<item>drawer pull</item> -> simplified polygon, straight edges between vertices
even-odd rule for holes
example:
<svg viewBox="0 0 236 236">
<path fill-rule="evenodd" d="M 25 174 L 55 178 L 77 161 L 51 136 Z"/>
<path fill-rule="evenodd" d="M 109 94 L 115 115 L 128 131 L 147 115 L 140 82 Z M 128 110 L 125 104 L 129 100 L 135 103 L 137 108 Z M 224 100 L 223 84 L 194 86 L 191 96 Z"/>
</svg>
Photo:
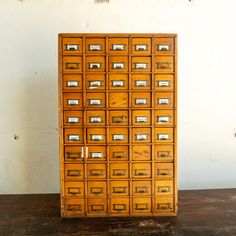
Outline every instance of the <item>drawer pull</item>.
<svg viewBox="0 0 236 236">
<path fill-rule="evenodd" d="M 125 65 L 125 63 L 121 62 L 115 62 L 113 63 L 112 64 L 112 69 L 124 69 Z"/>
<path fill-rule="evenodd" d="M 148 187 L 144 186 L 138 186 L 140 187 L 135 187 L 135 193 L 142 193 L 143 194 L 144 193 L 148 193 Z"/>
<path fill-rule="evenodd" d="M 161 158 L 167 158 L 171 157 L 170 154 L 170 152 L 168 151 L 159 151 L 158 153 L 157 151 L 157 156 Z"/>
<path fill-rule="evenodd" d="M 116 158 L 125 158 L 126 154 L 125 156 L 125 152 L 113 152 L 113 156 L 111 157 Z"/>
<path fill-rule="evenodd" d="M 101 63 L 97 63 L 93 62 L 91 63 L 89 63 L 89 69 L 100 69 L 101 67 Z"/>
<path fill-rule="evenodd" d="M 65 158 L 74 160 L 77 159 L 81 158 L 82 156 L 81 157 L 81 152 L 66 152 L 65 155 L 66 153 Z"/>
<path fill-rule="evenodd" d="M 147 123 L 147 119 L 149 119 L 145 116 L 137 116 L 136 118 L 135 116 L 136 122 L 137 123 Z"/>
<path fill-rule="evenodd" d="M 67 205 L 67 211 L 75 212 L 78 211 L 82 211 L 82 208 L 80 204 L 78 205 L 74 204 L 71 204 Z"/>
<path fill-rule="evenodd" d="M 157 46 L 157 50 L 160 51 L 169 51 L 170 49 L 170 44 L 158 44 Z"/>
<path fill-rule="evenodd" d="M 81 170 L 67 170 L 67 176 L 71 176 L 72 177 L 77 176 L 81 176 Z"/>
<path fill-rule="evenodd" d="M 157 119 L 158 123 L 168 123 L 170 121 L 169 116 L 158 116 Z"/>
<path fill-rule="evenodd" d="M 112 140 L 119 141 L 121 141 L 125 139 L 125 135 L 121 134 L 113 134 L 112 136 Z"/>
<path fill-rule="evenodd" d="M 96 117 L 90 117 L 90 123 L 101 123 L 102 121 L 102 117 L 98 117 L 100 116 Z"/>
<path fill-rule="evenodd" d="M 158 104 L 164 105 L 168 105 L 170 103 L 170 99 L 166 98 L 162 98 L 158 99 Z"/>
<path fill-rule="evenodd" d="M 120 44 L 112 44 L 112 50 L 120 51 L 124 50 L 124 46 L 126 45 Z"/>
<path fill-rule="evenodd" d="M 112 193 L 121 194 L 127 193 L 127 187 L 113 187 L 112 189 Z"/>
<path fill-rule="evenodd" d="M 147 104 L 147 99 L 145 98 L 139 98 L 135 99 L 135 104 L 138 105 L 143 105 Z"/>
<path fill-rule="evenodd" d="M 66 83 L 66 87 L 78 87 L 79 85 L 79 81 L 67 81 Z"/>
<path fill-rule="evenodd" d="M 115 176 L 126 176 L 127 171 L 123 169 L 113 169 L 112 171 L 112 175 Z"/>
<path fill-rule="evenodd" d="M 91 211 L 96 211 L 101 212 L 99 211 L 104 211 L 104 205 L 91 205 Z"/>
<path fill-rule="evenodd" d="M 169 169 L 157 169 L 157 175 L 162 176 L 170 176 L 171 174 L 171 169 L 167 168 Z"/>
<path fill-rule="evenodd" d="M 71 141 L 79 141 L 80 139 L 80 135 L 76 135 L 73 134 L 69 135 L 68 136 L 68 140 Z"/>
<path fill-rule="evenodd" d="M 140 211 L 148 210 L 148 204 L 135 204 L 135 210 L 142 210 Z"/>
<path fill-rule="evenodd" d="M 172 64 L 169 62 L 158 62 L 157 65 L 157 69 L 172 69 Z"/>
<path fill-rule="evenodd" d="M 169 140 L 169 134 L 158 134 L 158 140 Z"/>
<path fill-rule="evenodd" d="M 92 51 L 100 51 L 101 49 L 101 45 L 97 44 L 92 44 L 94 45 L 89 45 L 89 50 Z"/>
<path fill-rule="evenodd" d="M 80 118 L 78 117 L 68 117 L 67 122 L 71 124 L 81 123 L 80 122 Z"/>
<path fill-rule="evenodd" d="M 79 45 L 77 44 L 67 44 L 66 46 L 66 50 L 69 51 L 74 51 L 79 50 Z"/>
<path fill-rule="evenodd" d="M 146 169 L 135 169 L 134 174 L 136 176 L 148 176 L 148 170 Z"/>
<path fill-rule="evenodd" d="M 135 51 L 147 51 L 147 44 L 138 44 L 136 45 L 135 46 Z"/>
<path fill-rule="evenodd" d="M 127 117 L 125 116 L 113 116 L 112 119 L 112 123 L 124 123 Z"/>
<path fill-rule="evenodd" d="M 96 134 L 92 134 L 91 136 L 91 140 L 94 141 L 102 141 L 103 139 L 103 135 Z"/>
<path fill-rule="evenodd" d="M 135 86 L 140 87 L 144 87 L 148 86 L 147 80 L 136 80 L 135 82 Z"/>
<path fill-rule="evenodd" d="M 68 187 L 68 194 L 76 195 L 81 194 L 81 188 L 72 187 Z"/>
<path fill-rule="evenodd" d="M 75 70 L 76 69 L 80 69 L 80 63 L 77 63 L 69 62 L 67 63 L 66 64 L 66 69 L 70 69 Z"/>
<path fill-rule="evenodd" d="M 78 106 L 80 104 L 80 100 L 76 99 L 68 99 L 67 102 L 68 105 L 73 106 Z"/>
<path fill-rule="evenodd" d="M 91 154 L 91 158 L 97 159 L 98 158 L 103 158 L 103 153 L 101 152 L 92 152 Z"/>
<path fill-rule="evenodd" d="M 91 187 L 90 189 L 91 193 L 95 195 L 104 194 L 104 190 L 103 192 L 104 188 L 100 187 Z"/>
<path fill-rule="evenodd" d="M 89 81 L 89 88 L 91 89 L 99 87 L 101 87 L 101 81 Z"/>
<path fill-rule="evenodd" d="M 157 188 L 157 191 L 160 193 L 167 193 L 168 192 L 169 193 L 171 189 L 170 186 L 161 186 Z"/>
<path fill-rule="evenodd" d="M 126 209 L 126 204 L 113 204 L 113 210 L 118 211 L 125 211 Z"/>
<path fill-rule="evenodd" d="M 93 169 L 89 171 L 91 173 L 88 175 L 93 176 L 104 176 L 104 170 L 102 169 Z"/>
<path fill-rule="evenodd" d="M 115 80 L 113 81 L 112 82 L 112 87 L 124 87 L 124 80 Z"/>
<path fill-rule="evenodd" d="M 146 134 L 137 134 L 135 135 L 136 139 L 137 140 L 139 141 L 148 140 L 148 135 Z"/>
<path fill-rule="evenodd" d="M 158 81 L 158 87 L 169 87 L 170 85 L 170 81 Z"/>
<path fill-rule="evenodd" d="M 157 209 L 160 210 L 170 210 L 171 208 L 171 204 L 169 203 L 158 203 L 157 205 Z"/>
</svg>

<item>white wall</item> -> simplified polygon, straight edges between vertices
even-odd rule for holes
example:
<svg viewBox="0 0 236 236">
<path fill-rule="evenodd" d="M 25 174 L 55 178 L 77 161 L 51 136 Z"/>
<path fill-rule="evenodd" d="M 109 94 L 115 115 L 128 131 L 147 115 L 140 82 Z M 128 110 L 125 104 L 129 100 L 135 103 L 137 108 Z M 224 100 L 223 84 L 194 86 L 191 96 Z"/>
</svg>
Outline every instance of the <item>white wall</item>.
<svg viewBox="0 0 236 236">
<path fill-rule="evenodd" d="M 59 32 L 123 32 L 178 33 L 179 39 L 179 187 L 183 189 L 236 187 L 236 139 L 233 135 L 236 127 L 236 78 L 235 74 L 236 64 L 236 31 L 235 27 L 236 17 L 236 4 L 234 0 L 223 1 L 219 0 L 163 0 L 110 0 L 110 3 L 92 0 L 0 0 L 0 26 L 1 32 L 0 43 L 1 47 L 0 56 L 0 109 L 1 113 L 0 132 L 0 193 L 53 193 L 59 191 L 57 95 L 57 36 Z M 14 134 L 19 137 L 15 141 Z"/>
</svg>

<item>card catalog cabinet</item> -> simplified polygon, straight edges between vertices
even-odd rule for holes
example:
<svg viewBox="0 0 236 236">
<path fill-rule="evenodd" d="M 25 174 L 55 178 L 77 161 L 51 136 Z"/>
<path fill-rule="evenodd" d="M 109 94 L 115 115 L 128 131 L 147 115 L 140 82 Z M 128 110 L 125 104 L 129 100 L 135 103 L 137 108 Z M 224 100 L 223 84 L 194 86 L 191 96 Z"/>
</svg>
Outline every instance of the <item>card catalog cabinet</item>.
<svg viewBox="0 0 236 236">
<path fill-rule="evenodd" d="M 69 218 L 112 216 L 174 216 L 177 212 L 177 92 L 177 36 L 173 34 L 59 34 L 59 119 L 60 141 L 60 175 L 61 197 L 61 216 Z"/>
</svg>

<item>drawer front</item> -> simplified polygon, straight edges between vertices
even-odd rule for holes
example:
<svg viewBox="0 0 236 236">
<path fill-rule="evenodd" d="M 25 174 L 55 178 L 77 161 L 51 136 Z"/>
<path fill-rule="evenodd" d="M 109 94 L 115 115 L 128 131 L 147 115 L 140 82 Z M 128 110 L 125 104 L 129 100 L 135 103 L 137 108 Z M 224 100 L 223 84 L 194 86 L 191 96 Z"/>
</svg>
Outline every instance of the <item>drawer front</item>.
<svg viewBox="0 0 236 236">
<path fill-rule="evenodd" d="M 85 204 L 84 199 L 76 198 L 78 199 L 67 199 L 63 200 L 66 202 L 64 202 L 65 206 L 65 215 L 67 216 L 71 216 L 84 215 L 85 211 Z"/>
<path fill-rule="evenodd" d="M 174 75 L 168 74 L 156 74 L 155 77 L 155 89 L 158 90 L 164 90 L 166 91 L 170 90 L 174 90 Z"/>
<path fill-rule="evenodd" d="M 114 163 L 110 164 L 110 178 L 113 179 L 120 179 L 127 178 L 129 177 L 129 173 L 128 164 L 120 163 Z"/>
<path fill-rule="evenodd" d="M 151 176 L 151 164 L 149 163 L 142 162 L 144 163 L 137 162 L 139 163 L 132 163 L 132 177 L 135 178 L 139 179 L 146 178 L 150 178 Z"/>
<path fill-rule="evenodd" d="M 174 64 L 174 58 L 170 56 L 164 56 L 162 57 L 155 57 L 155 61 L 154 63 L 155 65 L 154 70 L 155 72 L 164 73 L 173 72 L 175 71 Z"/>
<path fill-rule="evenodd" d="M 129 81 L 128 78 L 128 74 L 110 74 L 109 77 L 109 89 L 112 90 L 127 90 L 128 88 L 128 84 L 129 86 L 128 81 Z"/>
<path fill-rule="evenodd" d="M 110 210 L 111 214 L 118 215 L 120 215 L 125 214 L 125 215 L 129 213 L 129 198 L 111 198 L 110 201 Z"/>
<path fill-rule="evenodd" d="M 97 198 L 90 198 L 92 199 L 88 199 L 88 214 L 91 215 L 97 215 L 106 214 L 107 212 L 107 201 L 104 197 L 103 199 Z"/>
<path fill-rule="evenodd" d="M 174 211 L 174 198 L 171 196 L 167 196 L 165 197 L 161 197 L 155 198 L 155 208 L 154 206 L 155 212 L 159 213 L 163 213 L 172 212 Z"/>
<path fill-rule="evenodd" d="M 155 95 L 155 107 L 158 108 L 174 108 L 174 94 L 169 92 L 156 92 Z"/>
<path fill-rule="evenodd" d="M 115 145 L 113 146 L 109 146 L 109 160 L 112 161 L 127 161 L 129 158 L 129 146 L 119 146 L 121 145 L 117 146 Z"/>
<path fill-rule="evenodd" d="M 139 214 L 146 213 L 150 213 L 151 211 L 151 198 L 145 198 L 141 197 L 143 198 L 133 198 L 132 207 L 133 214 L 134 213 L 141 213 Z"/>
<path fill-rule="evenodd" d="M 70 181 L 76 181 L 84 178 L 84 169 L 83 164 L 65 164 L 64 166 L 64 170 L 65 180 Z"/>
<path fill-rule="evenodd" d="M 132 142 L 135 143 L 150 143 L 151 139 L 151 129 L 149 128 L 132 128 Z"/>
<path fill-rule="evenodd" d="M 127 54 L 128 52 L 128 47 L 129 43 L 128 42 L 128 38 L 109 38 L 108 40 L 109 54 Z"/>
<path fill-rule="evenodd" d="M 65 184 L 65 197 L 83 197 L 84 195 L 84 182 L 79 181 L 75 182 L 70 182 L 66 181 Z"/>
<path fill-rule="evenodd" d="M 104 110 L 87 110 L 86 113 L 87 126 L 104 126 L 106 123 L 106 115 Z"/>
<path fill-rule="evenodd" d="M 104 72 L 106 67 L 105 61 L 105 57 L 103 56 L 87 56 L 86 59 L 86 71 L 89 72 Z"/>
<path fill-rule="evenodd" d="M 137 108 L 150 108 L 151 106 L 151 94 L 149 93 L 139 92 L 141 93 L 136 92 L 132 92 L 132 107 Z"/>
<path fill-rule="evenodd" d="M 128 56 L 110 56 L 109 59 L 109 71 L 112 72 L 127 72 L 128 70 Z"/>
<path fill-rule="evenodd" d="M 89 161 L 105 161 L 106 159 L 106 146 L 87 146 L 87 150 L 88 154 L 87 152 L 88 157 L 87 157 Z"/>
<path fill-rule="evenodd" d="M 83 79 L 83 76 L 79 74 L 75 75 L 70 75 L 67 74 L 63 75 L 63 89 L 73 91 L 73 90 L 82 89 L 83 87 L 83 82 L 82 84 Z"/>
<path fill-rule="evenodd" d="M 133 196 L 138 196 L 151 195 L 152 191 L 151 185 L 151 181 L 132 181 L 132 192 Z"/>
<path fill-rule="evenodd" d="M 93 144 L 102 144 L 100 143 L 105 144 L 106 142 L 106 129 L 104 128 L 87 128 L 87 142 Z"/>
<path fill-rule="evenodd" d="M 111 92 L 113 93 L 109 93 L 109 107 L 112 108 L 128 108 L 129 104 L 129 94 L 127 93 L 121 93 Z"/>
<path fill-rule="evenodd" d="M 145 74 L 132 74 L 131 79 L 131 83 L 132 83 L 131 87 L 134 91 L 135 89 L 138 90 L 150 90 L 151 88 L 151 75 Z"/>
<path fill-rule="evenodd" d="M 154 165 L 154 169 L 155 173 L 154 174 L 156 178 L 164 179 L 167 178 L 173 178 L 173 163 L 155 163 Z"/>
<path fill-rule="evenodd" d="M 88 197 L 103 197 L 107 195 L 106 192 L 107 192 L 106 181 L 88 181 L 87 185 Z"/>
<path fill-rule="evenodd" d="M 83 99 L 82 101 L 83 94 L 81 93 L 63 93 L 63 106 L 66 108 L 82 108 L 83 106 Z"/>
<path fill-rule="evenodd" d="M 154 147 L 155 152 L 154 156 L 156 161 L 163 162 L 173 161 L 174 155 L 174 146 L 170 145 L 155 145 L 155 149 Z"/>
<path fill-rule="evenodd" d="M 174 129 L 172 128 L 155 128 L 155 142 L 162 143 L 173 143 L 174 137 L 173 138 L 174 134 Z"/>
<path fill-rule="evenodd" d="M 89 179 L 105 179 L 106 177 L 106 164 L 87 164 L 87 175 Z"/>
<path fill-rule="evenodd" d="M 151 160 L 151 146 L 149 145 L 132 145 L 132 160 L 140 161 L 145 160 L 147 160 L 145 161 Z"/>
<path fill-rule="evenodd" d="M 82 72 L 83 70 L 82 57 L 80 56 L 64 56 L 63 59 L 63 71 L 66 72 Z"/>
<path fill-rule="evenodd" d="M 174 124 L 174 111 L 172 110 L 155 110 L 154 117 L 155 115 L 155 125 L 158 126 L 173 126 Z"/>
<path fill-rule="evenodd" d="M 81 111 L 64 111 L 64 125 L 68 125 L 75 126 L 77 125 L 82 126 L 83 124 L 83 112 Z"/>
<path fill-rule="evenodd" d="M 129 134 L 128 128 L 109 128 L 109 143 L 128 143 L 129 139 L 128 139 L 129 137 L 128 132 Z"/>
<path fill-rule="evenodd" d="M 173 193 L 173 181 L 171 180 L 156 180 L 155 183 L 155 194 L 158 195 L 164 195 L 162 196 L 168 195 L 172 195 Z"/>
<path fill-rule="evenodd" d="M 82 144 L 84 142 L 83 137 L 83 130 L 80 128 L 67 128 L 65 129 L 64 130 L 64 141 L 65 143 Z"/>
<path fill-rule="evenodd" d="M 105 74 L 87 74 L 86 77 L 86 89 L 89 90 L 105 90 Z"/>
<path fill-rule="evenodd" d="M 83 51 L 83 47 L 82 38 L 63 38 L 63 54 L 70 54 L 70 55 L 82 53 Z"/>
<path fill-rule="evenodd" d="M 105 42 L 105 38 L 86 38 L 85 42 L 86 48 L 86 53 L 89 54 L 104 54 L 106 49 L 105 46 L 106 45 Z"/>
<path fill-rule="evenodd" d="M 129 117 L 129 113 L 128 110 L 123 110 L 117 111 L 118 110 L 114 111 L 109 111 L 109 125 L 114 126 L 119 126 L 123 125 L 128 126 Z"/>
<path fill-rule="evenodd" d="M 86 96 L 86 101 L 87 99 L 86 103 L 87 107 L 92 108 L 102 108 L 100 107 L 104 108 L 106 106 L 105 101 L 105 93 L 87 93 Z"/>
<path fill-rule="evenodd" d="M 174 53 L 174 39 L 172 38 L 167 38 L 163 37 L 165 38 L 155 38 L 154 41 L 155 53 L 158 54 L 165 55 L 169 55 Z"/>
<path fill-rule="evenodd" d="M 110 195 L 113 196 L 117 197 L 122 196 L 128 196 L 129 194 L 129 181 L 122 181 L 118 180 L 120 181 L 110 181 Z"/>
<path fill-rule="evenodd" d="M 132 71 L 135 72 L 147 72 L 151 71 L 151 57 L 132 57 Z"/>
<path fill-rule="evenodd" d="M 84 146 L 65 146 L 64 149 L 64 160 L 67 162 L 75 162 L 80 161 L 80 162 L 84 160 L 83 147 Z"/>
<path fill-rule="evenodd" d="M 149 110 L 132 110 L 132 125 L 135 126 L 147 126 L 145 125 L 150 126 L 151 124 L 151 111 Z"/>
<path fill-rule="evenodd" d="M 132 43 L 132 54 L 143 55 L 152 53 L 151 52 L 151 38 L 132 38 L 131 45 Z"/>
</svg>

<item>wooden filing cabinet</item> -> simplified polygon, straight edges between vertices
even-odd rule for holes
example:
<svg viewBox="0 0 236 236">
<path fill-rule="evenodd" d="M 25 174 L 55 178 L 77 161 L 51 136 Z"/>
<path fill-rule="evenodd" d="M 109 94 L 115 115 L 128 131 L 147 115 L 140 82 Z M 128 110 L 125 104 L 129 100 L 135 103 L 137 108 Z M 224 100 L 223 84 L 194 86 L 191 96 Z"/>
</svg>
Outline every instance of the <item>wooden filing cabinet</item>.
<svg viewBox="0 0 236 236">
<path fill-rule="evenodd" d="M 60 139 L 60 176 L 61 198 L 61 216 L 71 218 L 109 216 L 173 216 L 177 214 L 177 108 L 177 36 L 173 34 L 59 34 L 59 117 Z"/>
</svg>

